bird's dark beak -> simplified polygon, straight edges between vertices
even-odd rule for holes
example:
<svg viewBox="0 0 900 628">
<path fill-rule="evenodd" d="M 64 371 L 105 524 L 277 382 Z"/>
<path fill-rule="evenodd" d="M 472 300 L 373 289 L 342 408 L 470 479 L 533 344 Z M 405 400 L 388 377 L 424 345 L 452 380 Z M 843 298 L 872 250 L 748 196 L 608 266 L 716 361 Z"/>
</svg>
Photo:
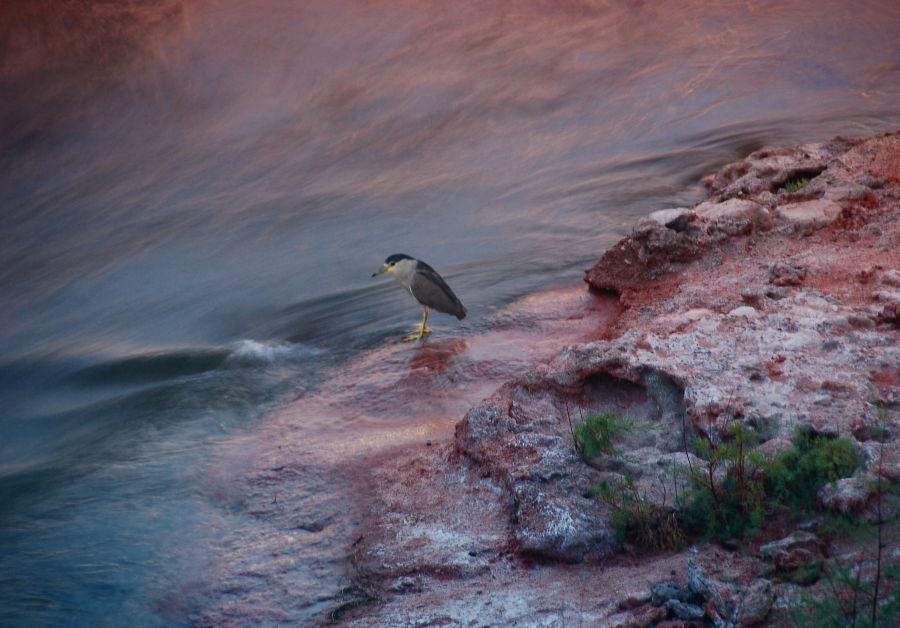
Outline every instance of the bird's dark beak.
<svg viewBox="0 0 900 628">
<path fill-rule="evenodd" d="M 373 278 L 386 272 L 387 268 L 386 266 L 381 266 L 383 267 L 376 272 L 371 275 Z"/>
</svg>

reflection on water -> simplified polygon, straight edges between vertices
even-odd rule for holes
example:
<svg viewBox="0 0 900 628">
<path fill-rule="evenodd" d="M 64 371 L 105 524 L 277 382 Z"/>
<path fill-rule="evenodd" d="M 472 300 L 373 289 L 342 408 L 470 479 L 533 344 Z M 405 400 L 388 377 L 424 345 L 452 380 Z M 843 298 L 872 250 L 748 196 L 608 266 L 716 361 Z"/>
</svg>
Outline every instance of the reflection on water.
<svg viewBox="0 0 900 628">
<path fill-rule="evenodd" d="M 463 353 L 468 349 L 469 343 L 460 337 L 441 341 L 423 343 L 415 349 L 414 355 L 408 363 L 408 367 L 412 372 L 423 370 L 429 373 L 438 373 L 446 371 L 450 363 L 454 357 Z"/>
<path fill-rule="evenodd" d="M 642 213 L 701 198 L 698 176 L 757 147 L 889 130 L 900 126 L 900 7 L 894 2 L 636 2 L 591 0 L 537 3 L 177 0 L 149 3 L 60 0 L 52 8 L 25 0 L 8 0 L 0 14 L 0 422 L 0 621 L 31 617 L 41 621 L 179 623 L 248 598 L 239 587 L 210 601 L 203 575 L 224 551 L 236 552 L 239 539 L 283 528 L 247 514 L 254 466 L 234 451 L 257 451 L 273 410 L 294 398 L 292 443 L 307 439 L 337 458 L 360 453 L 321 439 L 367 443 L 436 420 L 427 400 L 397 409 L 397 395 L 451 376 L 471 385 L 433 388 L 447 413 L 458 412 L 481 383 L 505 374 L 522 338 L 521 320 L 501 309 L 524 294 L 571 280 Z M 383 352 L 419 316 L 415 305 L 392 287 L 367 281 L 372 267 L 395 251 L 407 251 L 439 268 L 471 310 L 463 325 L 435 316 L 435 337 L 410 357 Z M 318 568 L 333 575 L 341 521 L 288 545 L 310 559 L 281 584 L 301 587 Z M 342 508 L 320 505 L 333 470 L 325 464 L 295 486 L 296 515 Z M 395 385 L 353 414 L 354 393 L 381 380 Z M 199 477 L 231 477 L 224 503 Z M 298 605 L 318 612 L 335 600 L 322 590 Z M 274 618 L 286 609 L 278 596 L 265 598 Z M 284 453 L 286 469 L 307 463 L 299 461 Z M 249 566 L 259 555 L 241 547 Z M 488 332 L 494 342 L 469 341 Z"/>
</svg>

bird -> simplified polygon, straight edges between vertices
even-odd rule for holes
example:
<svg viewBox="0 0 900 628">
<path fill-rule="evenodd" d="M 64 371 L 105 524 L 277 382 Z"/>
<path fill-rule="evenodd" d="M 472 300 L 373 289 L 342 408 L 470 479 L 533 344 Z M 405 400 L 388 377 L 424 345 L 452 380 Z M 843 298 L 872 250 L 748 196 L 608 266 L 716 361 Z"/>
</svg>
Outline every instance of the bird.
<svg viewBox="0 0 900 628">
<path fill-rule="evenodd" d="M 461 320 L 465 318 L 468 311 L 439 273 L 426 263 L 404 254 L 395 254 L 386 258 L 382 266 L 372 277 L 388 273 L 415 298 L 423 307 L 423 319 L 416 331 L 404 337 L 404 341 L 420 340 L 432 331 L 426 325 L 430 308 L 440 312 L 452 315 Z"/>
</svg>

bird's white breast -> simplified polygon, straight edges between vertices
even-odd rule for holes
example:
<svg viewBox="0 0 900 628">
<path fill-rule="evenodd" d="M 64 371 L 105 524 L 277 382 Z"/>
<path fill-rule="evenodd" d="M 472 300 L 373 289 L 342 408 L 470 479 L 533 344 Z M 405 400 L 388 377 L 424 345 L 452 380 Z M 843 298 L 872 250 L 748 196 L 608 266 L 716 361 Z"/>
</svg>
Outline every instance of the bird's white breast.
<svg viewBox="0 0 900 628">
<path fill-rule="evenodd" d="M 411 287 L 415 272 L 417 261 L 412 259 L 403 259 L 396 263 L 390 274 L 405 288 L 411 292 Z"/>
</svg>

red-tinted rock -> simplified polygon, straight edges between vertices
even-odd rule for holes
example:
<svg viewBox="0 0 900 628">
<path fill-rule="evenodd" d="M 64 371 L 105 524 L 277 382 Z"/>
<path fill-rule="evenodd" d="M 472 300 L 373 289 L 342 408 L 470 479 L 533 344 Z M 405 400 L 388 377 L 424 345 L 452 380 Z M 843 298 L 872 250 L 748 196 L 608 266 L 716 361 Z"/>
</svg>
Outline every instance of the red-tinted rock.
<svg viewBox="0 0 900 628">
<path fill-rule="evenodd" d="M 547 363 L 517 371 L 513 380 L 470 410 L 457 426 L 453 441 L 419 449 L 420 464 L 400 466 L 385 461 L 379 497 L 361 552 L 367 572 L 397 585 L 383 605 L 370 611 L 385 624 L 401 610 L 406 617 L 462 623 L 489 588 L 491 620 L 499 624 L 552 612 L 561 596 L 570 601 L 565 619 L 592 625 L 667 625 L 661 608 L 621 609 L 615 600 L 662 578 L 684 579 L 684 554 L 633 557 L 618 555 L 606 506 L 591 491 L 601 478 L 613 483 L 627 474 L 653 507 L 672 504 L 675 484 L 684 488 L 691 469 L 703 471 L 704 462 L 691 454 L 697 438 L 720 439 L 736 421 L 758 434 L 769 456 L 785 448 L 798 427 L 831 437 L 848 435 L 858 426 L 885 422 L 894 434 L 898 429 L 898 344 L 889 294 L 896 287 L 884 269 L 900 269 L 900 134 L 875 138 L 759 151 L 708 178 L 712 202 L 704 208 L 656 212 L 607 253 L 584 277 L 594 290 L 614 290 L 625 307 L 609 327 L 596 326 L 584 341 L 567 346 Z M 741 552 L 712 555 L 711 546 L 700 546 L 687 575 L 704 600 L 708 620 L 736 621 L 730 610 L 740 603 L 743 623 L 764 622 L 771 595 L 764 583 L 753 583 L 760 566 L 719 573 L 730 560 L 758 561 Z M 464 377 L 469 346 L 420 356 L 414 373 L 388 385 L 369 383 L 346 394 L 350 402 L 375 392 L 386 401 L 396 394 L 413 404 L 422 390 L 443 390 L 441 382 Z M 618 456 L 600 455 L 587 464 L 575 453 L 570 421 L 580 421 L 579 408 L 586 413 L 611 409 L 635 417 L 635 428 L 615 443 Z M 799 534 L 763 547 L 768 561 L 789 570 L 819 559 L 817 538 Z M 866 473 L 878 471 L 883 482 L 900 481 L 900 443 L 861 442 Z M 815 209 L 811 227 L 765 229 L 751 220 L 772 216 L 799 220 Z M 481 353 L 504 364 L 516 357 L 497 340 Z M 744 595 L 726 595 L 718 585 L 727 580 Z M 841 509 L 838 489 L 822 501 Z M 698 565 L 701 558 L 716 580 Z"/>
</svg>

